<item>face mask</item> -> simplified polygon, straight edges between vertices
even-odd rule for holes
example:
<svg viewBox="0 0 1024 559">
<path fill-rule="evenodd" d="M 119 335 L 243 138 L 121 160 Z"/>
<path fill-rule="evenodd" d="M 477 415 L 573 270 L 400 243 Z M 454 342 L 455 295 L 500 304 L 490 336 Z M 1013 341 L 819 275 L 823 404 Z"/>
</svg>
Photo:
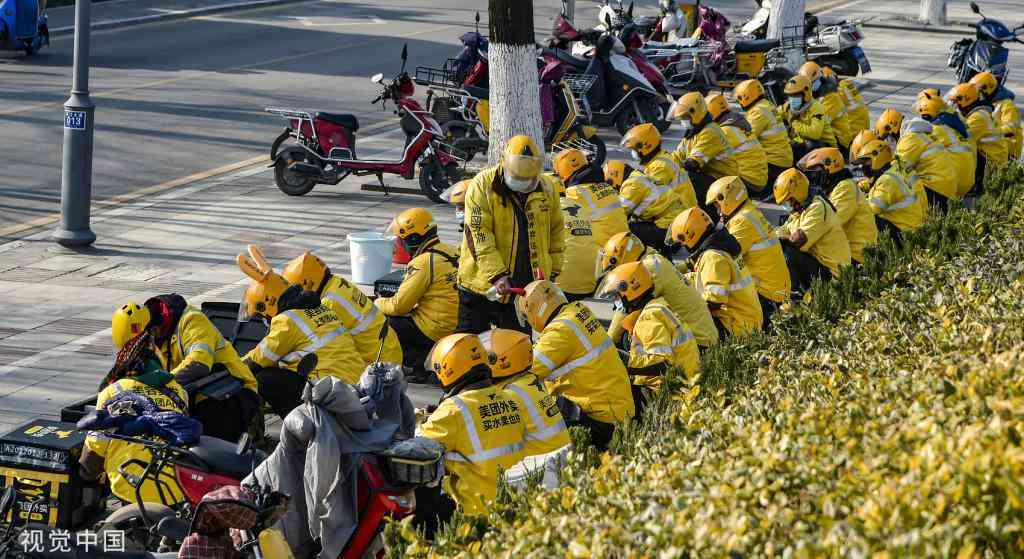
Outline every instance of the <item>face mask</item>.
<svg viewBox="0 0 1024 559">
<path fill-rule="evenodd" d="M 803 99 L 800 97 L 789 97 L 788 102 L 789 108 L 794 111 L 798 111 L 802 107 L 803 103 Z"/>
<path fill-rule="evenodd" d="M 896 149 L 897 142 L 896 139 L 894 139 L 890 137 L 890 138 L 885 139 L 886 145 L 887 143 L 893 153 L 895 153 Z"/>
<path fill-rule="evenodd" d="M 504 179 L 507 186 L 512 190 L 519 193 L 526 193 L 531 192 L 536 188 L 537 182 L 535 179 L 518 179 L 506 173 L 504 175 Z"/>
<path fill-rule="evenodd" d="M 821 84 L 821 79 L 819 78 L 813 81 L 812 86 L 812 90 L 817 92 L 820 88 Z"/>
<path fill-rule="evenodd" d="M 638 161 L 642 158 L 641 157 L 638 151 L 634 149 L 628 149 L 627 152 L 630 158 L 631 158 Z"/>
<path fill-rule="evenodd" d="M 613 311 L 622 312 L 624 312 L 624 306 L 620 299 L 616 298 L 613 302 Z"/>
<path fill-rule="evenodd" d="M 464 211 L 456 210 L 455 213 L 456 218 L 459 223 L 464 223 L 465 213 Z"/>
<path fill-rule="evenodd" d="M 790 203 L 786 202 L 779 205 L 786 213 L 793 213 L 794 209 Z"/>
<path fill-rule="evenodd" d="M 693 128 L 693 125 L 691 121 L 686 119 L 684 119 L 680 121 L 679 125 L 683 132 L 687 132 Z"/>
</svg>

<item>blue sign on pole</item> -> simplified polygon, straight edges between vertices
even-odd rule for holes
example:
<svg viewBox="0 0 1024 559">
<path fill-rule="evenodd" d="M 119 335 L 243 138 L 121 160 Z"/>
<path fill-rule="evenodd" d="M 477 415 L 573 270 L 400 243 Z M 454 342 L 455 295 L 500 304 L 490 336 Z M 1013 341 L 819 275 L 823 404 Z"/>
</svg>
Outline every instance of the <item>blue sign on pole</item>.
<svg viewBox="0 0 1024 559">
<path fill-rule="evenodd" d="M 74 130 L 85 130 L 87 114 L 83 111 L 73 111 L 67 110 L 65 113 L 65 119 L 64 128 Z"/>
</svg>

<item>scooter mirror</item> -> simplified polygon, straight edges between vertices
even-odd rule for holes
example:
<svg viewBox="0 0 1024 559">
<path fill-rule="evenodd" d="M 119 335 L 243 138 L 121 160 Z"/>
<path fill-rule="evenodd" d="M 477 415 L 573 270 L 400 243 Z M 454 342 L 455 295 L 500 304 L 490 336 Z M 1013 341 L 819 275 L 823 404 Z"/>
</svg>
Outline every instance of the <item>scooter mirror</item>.
<svg viewBox="0 0 1024 559">
<path fill-rule="evenodd" d="M 407 59 L 407 44 L 405 44 L 402 51 L 401 56 L 402 61 L 405 62 Z"/>
<path fill-rule="evenodd" d="M 627 10 L 626 13 L 627 18 L 631 20 L 633 19 L 633 13 L 634 3 L 631 1 Z"/>
<path fill-rule="evenodd" d="M 479 24 L 480 20 L 480 13 L 478 12 L 476 12 L 475 17 L 475 23 L 478 24 Z"/>
<path fill-rule="evenodd" d="M 382 82 L 383 78 L 383 74 L 381 73 L 377 73 L 371 77 L 371 82 L 375 84 L 378 84 Z"/>
<path fill-rule="evenodd" d="M 976 2 L 972 1 L 970 4 L 971 11 L 976 14 L 980 14 L 980 9 Z"/>
</svg>

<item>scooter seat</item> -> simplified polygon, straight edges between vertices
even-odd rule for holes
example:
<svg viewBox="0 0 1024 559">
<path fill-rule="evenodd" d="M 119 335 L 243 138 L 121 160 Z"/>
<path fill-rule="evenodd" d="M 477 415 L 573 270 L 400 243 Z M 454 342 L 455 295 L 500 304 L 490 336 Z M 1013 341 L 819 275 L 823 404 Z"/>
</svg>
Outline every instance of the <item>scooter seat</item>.
<svg viewBox="0 0 1024 559">
<path fill-rule="evenodd" d="M 468 85 L 463 88 L 468 94 L 475 98 L 479 100 L 487 100 L 489 95 L 489 89 L 475 86 Z"/>
<path fill-rule="evenodd" d="M 557 58 L 571 67 L 581 70 L 585 69 L 589 64 L 590 61 L 585 59 L 579 58 L 564 50 L 559 49 L 555 49 L 554 52 Z"/>
<path fill-rule="evenodd" d="M 251 460 L 251 455 L 247 453 L 243 455 L 238 454 L 233 444 L 216 438 L 203 436 L 198 445 L 190 447 L 190 451 L 214 472 L 220 474 L 241 479 L 250 474 L 252 465 Z M 266 458 L 266 453 L 256 450 L 256 463 L 258 464 Z"/>
<path fill-rule="evenodd" d="M 359 123 L 357 117 L 351 114 L 342 114 L 336 113 L 316 112 L 316 118 L 328 121 L 346 128 L 352 132 L 358 131 L 359 127 Z"/>
<path fill-rule="evenodd" d="M 781 45 L 780 41 L 776 39 L 758 39 L 756 40 L 746 40 L 736 42 L 733 48 L 736 53 L 753 53 L 766 52 Z"/>
</svg>

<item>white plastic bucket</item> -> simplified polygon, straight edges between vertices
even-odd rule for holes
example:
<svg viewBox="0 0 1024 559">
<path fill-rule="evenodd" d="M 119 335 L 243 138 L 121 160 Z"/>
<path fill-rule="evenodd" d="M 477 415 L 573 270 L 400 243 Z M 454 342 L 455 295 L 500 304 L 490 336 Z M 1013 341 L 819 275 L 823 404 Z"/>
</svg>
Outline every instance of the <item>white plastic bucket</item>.
<svg viewBox="0 0 1024 559">
<path fill-rule="evenodd" d="M 392 238 L 384 237 L 380 232 L 353 232 L 349 236 L 352 278 L 355 283 L 364 284 L 371 284 L 391 271 L 394 243 Z"/>
</svg>

